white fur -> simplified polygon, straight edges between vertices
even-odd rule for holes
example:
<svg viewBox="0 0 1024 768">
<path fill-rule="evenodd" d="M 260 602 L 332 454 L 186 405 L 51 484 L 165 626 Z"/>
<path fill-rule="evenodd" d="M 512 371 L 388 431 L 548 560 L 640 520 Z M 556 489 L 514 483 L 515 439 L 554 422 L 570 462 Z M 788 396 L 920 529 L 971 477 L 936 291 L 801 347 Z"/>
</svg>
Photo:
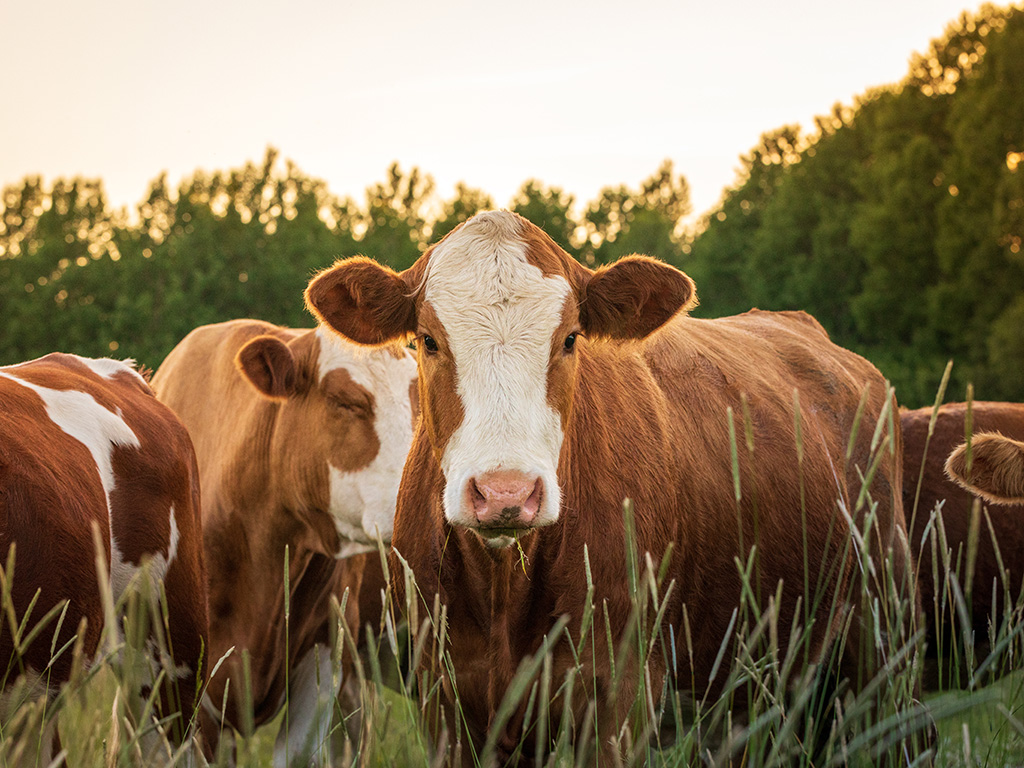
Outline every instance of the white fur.
<svg viewBox="0 0 1024 768">
<path fill-rule="evenodd" d="M 332 370 L 344 368 L 356 383 L 372 393 L 374 400 L 374 426 L 380 446 L 377 454 L 368 466 L 350 473 L 329 465 L 330 491 L 330 511 L 339 534 L 343 539 L 339 557 L 372 550 L 377 537 L 388 543 L 392 535 L 399 483 L 412 440 L 412 407 L 410 399 L 410 385 L 416 377 L 416 362 L 410 354 L 397 358 L 388 350 L 376 350 L 359 347 L 342 339 L 330 331 L 321 328 L 316 332 L 320 342 L 319 375 L 321 380 Z"/>
<path fill-rule="evenodd" d="M 112 455 L 115 446 L 140 448 L 141 444 L 135 434 L 122 418 L 103 407 L 89 394 L 75 390 L 56 390 L 37 385 L 17 377 L 17 367 L 0 371 L 0 376 L 13 381 L 35 392 L 43 400 L 48 417 L 64 432 L 84 445 L 93 457 L 105 495 L 107 505 L 111 552 L 110 573 L 112 590 L 116 600 L 121 596 L 137 568 L 125 560 L 114 536 L 110 502 L 110 497 L 116 483 L 112 462 Z"/>
<path fill-rule="evenodd" d="M 545 492 L 533 525 L 545 525 L 558 519 L 560 499 L 556 470 L 563 437 L 560 415 L 547 401 L 547 375 L 553 335 L 561 321 L 563 306 L 572 292 L 566 278 L 546 275 L 528 262 L 518 220 L 506 211 L 478 214 L 432 252 L 424 294 L 443 325 L 456 367 L 457 390 L 465 415 L 446 447 L 440 463 L 447 482 L 444 497 L 444 511 L 448 521 L 465 525 L 477 524 L 471 509 L 464 504 L 469 479 L 496 469 L 516 470 L 541 477 Z M 513 538 L 504 537 L 493 545 L 511 545 Z"/>
<path fill-rule="evenodd" d="M 178 545 L 180 538 L 180 531 L 177 525 L 174 506 L 172 505 L 170 509 L 170 533 L 167 551 L 166 555 L 159 552 L 153 554 L 151 559 L 150 572 L 152 579 L 164 580 L 171 564 L 176 557 Z"/>
<path fill-rule="evenodd" d="M 120 373 L 129 373 L 143 383 L 145 383 L 145 379 L 139 374 L 135 368 L 135 361 L 132 359 L 127 359 L 123 361 L 116 360 L 109 358 L 88 358 L 72 355 L 99 376 L 109 379 Z"/>
<path fill-rule="evenodd" d="M 273 765 L 277 768 L 289 766 L 327 766 L 331 764 L 330 731 L 334 703 L 341 688 L 341 677 L 334 678 L 329 650 L 323 645 L 317 644 L 300 660 L 291 672 L 287 720 L 282 723 L 275 745 Z"/>
</svg>

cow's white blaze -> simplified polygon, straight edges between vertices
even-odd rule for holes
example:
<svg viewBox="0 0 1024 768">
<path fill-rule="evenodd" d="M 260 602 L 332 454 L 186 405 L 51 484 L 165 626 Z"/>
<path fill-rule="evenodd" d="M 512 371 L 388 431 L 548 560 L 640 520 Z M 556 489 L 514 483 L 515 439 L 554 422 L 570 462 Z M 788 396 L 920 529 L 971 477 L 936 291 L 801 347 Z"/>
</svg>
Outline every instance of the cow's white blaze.
<svg viewBox="0 0 1024 768">
<path fill-rule="evenodd" d="M 559 519 L 560 494 L 557 479 L 557 465 L 563 437 L 560 415 L 547 401 L 547 376 L 553 336 L 561 322 L 563 309 L 572 291 L 565 277 L 544 275 L 541 269 L 529 262 L 517 219 L 509 212 L 492 212 L 475 217 L 435 248 L 431 255 L 424 297 L 442 323 L 455 364 L 457 393 L 463 408 L 463 419 L 444 449 L 440 464 L 446 480 L 444 514 L 450 522 L 473 526 L 477 522 L 470 506 L 466 504 L 468 482 L 485 473 L 502 470 L 516 470 L 542 479 L 543 496 L 532 526 L 544 525 Z M 505 536 L 492 544 L 509 544 L 513 540 Z"/>
<path fill-rule="evenodd" d="M 96 465 L 106 500 L 110 533 L 111 556 L 110 571 L 111 584 L 115 599 L 119 598 L 137 570 L 135 566 L 125 560 L 114 535 L 111 513 L 110 497 L 117 481 L 113 467 L 113 451 L 115 446 L 141 448 L 139 439 L 119 414 L 113 413 L 101 405 L 89 394 L 75 390 L 57 390 L 37 385 L 16 376 L 16 369 L 7 368 L 7 373 L 0 371 L 0 375 L 33 391 L 42 399 L 48 416 L 61 430 L 84 445 L 89 451 Z"/>
<path fill-rule="evenodd" d="M 322 327 L 316 332 L 320 343 L 319 376 L 321 381 L 332 369 L 344 368 L 355 382 L 370 392 L 374 399 L 374 426 L 380 446 L 377 454 L 368 466 L 351 473 L 329 465 L 330 497 L 330 513 L 343 540 L 339 557 L 374 549 L 377 536 L 387 543 L 392 535 L 399 483 L 412 440 L 412 405 L 410 399 L 410 386 L 416 375 L 416 364 L 411 355 L 404 354 L 397 358 L 390 350 L 376 350 L 355 346 Z"/>
</svg>

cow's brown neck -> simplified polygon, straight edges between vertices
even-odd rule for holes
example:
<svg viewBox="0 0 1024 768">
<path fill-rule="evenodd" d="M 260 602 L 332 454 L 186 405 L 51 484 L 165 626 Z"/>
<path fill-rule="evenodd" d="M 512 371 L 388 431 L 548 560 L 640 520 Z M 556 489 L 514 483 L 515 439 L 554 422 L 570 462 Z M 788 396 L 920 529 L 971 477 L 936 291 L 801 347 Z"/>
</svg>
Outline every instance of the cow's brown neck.
<svg viewBox="0 0 1024 768">
<path fill-rule="evenodd" d="M 326 515 L 286 509 L 265 464 L 251 461 L 251 456 L 270 455 L 262 448 L 235 462 L 236 475 L 245 479 L 225 491 L 224 505 L 207 504 L 204 535 L 208 557 L 219 566 L 210 570 L 210 593 L 212 657 L 215 662 L 233 646 L 235 650 L 224 669 L 237 681 L 241 680 L 241 650 L 247 650 L 252 660 L 251 676 L 254 713 L 260 723 L 261 709 L 272 715 L 283 692 L 284 669 L 311 647 L 314 640 L 300 625 L 308 613 L 294 608 L 295 602 L 327 601 L 335 575 L 335 561 L 324 554 L 324 538 L 337 537 L 335 530 L 321 532 L 310 527 L 310 520 L 327 519 Z M 261 403 L 264 407 L 257 435 L 268 442 L 275 404 Z M 289 597 L 292 607 L 286 636 L 284 559 L 287 546 Z M 223 673 L 210 683 L 211 696 L 219 703 L 228 675 Z M 239 589 L 248 591 L 246 600 L 237 600 Z M 289 642 L 289 637 L 302 638 L 302 642 Z M 238 615 L 248 610 L 252 615 Z"/>
<path fill-rule="evenodd" d="M 400 497 L 394 544 L 412 565 L 425 595 L 433 583 L 448 607 L 453 657 L 460 658 L 459 695 L 464 704 L 493 718 L 523 658 L 539 649 L 547 633 L 562 613 L 571 616 L 568 632 L 577 639 L 588 594 L 583 547 L 588 541 L 595 605 L 608 612 L 612 626 L 624 626 L 632 607 L 626 589 L 626 555 L 622 544 L 623 513 L 621 499 L 645 488 L 646 496 L 634 500 L 652 515 L 679 502 L 662 481 L 672 473 L 665 464 L 680 461 L 667 430 L 664 398 L 637 349 L 623 353 L 611 345 L 581 349 L 580 371 L 568 420 L 559 465 L 562 506 L 558 522 L 522 537 L 522 556 L 516 545 L 502 550 L 489 550 L 474 532 L 445 524 L 442 503 L 444 479 L 425 433 L 417 434 L 409 462 L 419 470 L 408 477 Z M 643 462 L 622 462 L 621 453 L 635 444 L 658 446 Z M 575 663 L 568 642 L 555 647 L 559 670 Z M 514 745 L 521 734 L 521 711 L 505 726 L 509 742 Z M 685 555 L 676 548 L 671 578 L 679 578 Z M 641 397 L 649 409 L 639 413 L 621 398 Z M 655 542 L 639 541 L 658 562 L 662 554 Z M 602 668 L 607 665 L 600 653 L 592 662 Z M 601 547 L 600 542 L 619 541 L 620 547 Z M 434 537 L 424 537 L 423 530 L 433 529 Z"/>
</svg>

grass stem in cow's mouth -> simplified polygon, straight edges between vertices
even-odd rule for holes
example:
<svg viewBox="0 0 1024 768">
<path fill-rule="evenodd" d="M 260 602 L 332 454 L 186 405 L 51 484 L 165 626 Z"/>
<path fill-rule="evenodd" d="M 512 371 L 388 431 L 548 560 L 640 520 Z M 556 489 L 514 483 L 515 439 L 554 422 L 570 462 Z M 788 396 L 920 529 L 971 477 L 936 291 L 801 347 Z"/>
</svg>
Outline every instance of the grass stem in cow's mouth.
<svg viewBox="0 0 1024 768">
<path fill-rule="evenodd" d="M 537 529 L 533 527 L 477 527 L 473 529 L 480 537 L 488 548 L 495 549 L 503 549 L 515 545 L 522 551 L 520 543 L 521 538 Z"/>
</svg>

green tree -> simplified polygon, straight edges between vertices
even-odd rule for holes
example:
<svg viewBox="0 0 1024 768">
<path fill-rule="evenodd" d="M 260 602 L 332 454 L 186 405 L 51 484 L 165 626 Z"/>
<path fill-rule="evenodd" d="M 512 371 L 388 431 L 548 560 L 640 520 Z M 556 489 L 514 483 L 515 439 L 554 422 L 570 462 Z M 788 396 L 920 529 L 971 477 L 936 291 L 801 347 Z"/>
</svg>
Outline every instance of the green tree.
<svg viewBox="0 0 1024 768">
<path fill-rule="evenodd" d="M 457 226 L 481 211 L 494 209 L 495 205 L 492 197 L 481 190 L 471 187 L 460 181 L 456 186 L 455 196 L 444 203 L 442 212 L 431 228 L 431 242 L 438 242 Z"/>
<path fill-rule="evenodd" d="M 587 207 L 582 224 L 587 234 L 582 249 L 582 260 L 591 266 L 610 262 L 629 254 L 640 253 L 657 257 L 665 261 L 678 265 L 682 259 L 683 220 L 691 213 L 690 188 L 684 176 L 674 174 L 672 161 L 666 160 L 652 176 L 642 182 L 638 190 L 632 191 L 625 186 L 609 187 L 602 190 L 598 198 Z"/>
<path fill-rule="evenodd" d="M 396 162 L 388 168 L 386 180 L 367 190 L 366 230 L 361 239 L 361 248 L 366 254 L 388 264 L 397 270 L 404 270 L 413 264 L 427 247 L 429 230 L 428 215 L 435 187 L 433 179 L 414 167 L 405 174 Z"/>
<path fill-rule="evenodd" d="M 803 140 L 797 126 L 787 126 L 762 136 L 757 146 L 741 158 L 742 166 L 735 186 L 724 193 L 722 202 L 702 220 L 699 232 L 683 258 L 682 267 L 694 279 L 701 302 L 695 314 L 707 317 L 735 314 L 750 309 L 756 303 L 755 294 L 760 276 L 754 271 L 752 246 L 763 222 L 764 212 L 789 167 L 799 160 L 799 147 Z"/>
<path fill-rule="evenodd" d="M 976 47 L 984 53 L 956 88 L 947 123 L 953 146 L 943 166 L 946 194 L 939 205 L 936 249 L 944 280 L 928 292 L 932 322 L 961 364 L 961 377 L 975 381 L 979 395 L 993 399 L 1024 398 L 1024 381 L 1019 368 L 1003 369 L 1007 358 L 1000 343 L 992 340 L 993 325 L 1016 316 L 1014 308 L 1024 289 L 1024 271 L 1017 243 L 1021 235 L 1013 213 L 1022 205 L 1021 184 L 1013 158 L 1024 149 L 1024 11 L 1014 9 L 1009 14 L 989 8 L 988 13 L 961 27 L 972 36 L 985 38 Z"/>
<path fill-rule="evenodd" d="M 557 244 L 573 256 L 578 256 L 578 250 L 574 244 L 578 224 L 572 212 L 575 197 L 556 187 L 547 187 L 537 180 L 532 179 L 525 182 L 513 197 L 511 209 L 544 230 Z"/>
</svg>

